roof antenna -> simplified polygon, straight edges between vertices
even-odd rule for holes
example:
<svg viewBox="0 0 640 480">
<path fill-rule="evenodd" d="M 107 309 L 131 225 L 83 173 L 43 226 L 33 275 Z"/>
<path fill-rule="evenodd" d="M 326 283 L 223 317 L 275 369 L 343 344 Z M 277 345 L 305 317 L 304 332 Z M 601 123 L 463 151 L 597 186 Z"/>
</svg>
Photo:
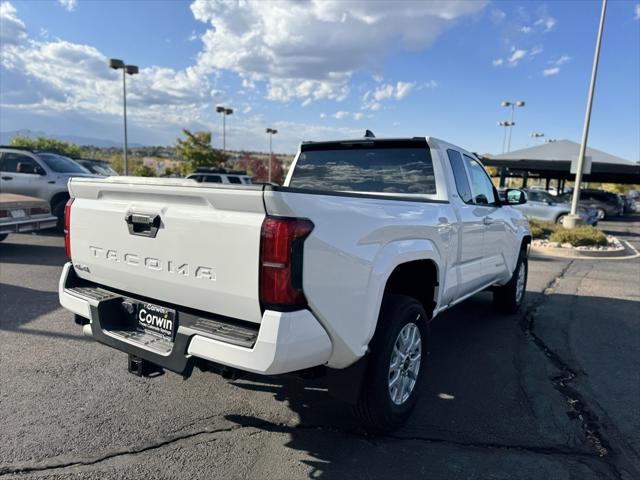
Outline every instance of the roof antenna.
<svg viewBox="0 0 640 480">
<path fill-rule="evenodd" d="M 366 138 L 375 138 L 375 136 L 373 132 L 371 130 L 367 129 L 364 136 Z"/>
</svg>

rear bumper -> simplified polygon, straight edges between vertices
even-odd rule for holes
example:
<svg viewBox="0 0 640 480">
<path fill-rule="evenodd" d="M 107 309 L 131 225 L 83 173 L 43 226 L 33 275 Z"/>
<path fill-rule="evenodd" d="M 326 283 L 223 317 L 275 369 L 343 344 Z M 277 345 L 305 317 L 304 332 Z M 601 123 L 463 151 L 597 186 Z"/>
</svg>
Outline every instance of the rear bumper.
<svg viewBox="0 0 640 480">
<path fill-rule="evenodd" d="M 0 234 L 11 233 L 18 233 L 34 231 L 56 227 L 57 219 L 55 216 L 48 216 L 48 217 L 33 219 L 35 218 L 29 218 L 22 220 L 18 220 L 7 223 L 0 223 Z"/>
<path fill-rule="evenodd" d="M 167 342 L 168 348 L 157 348 L 147 342 L 121 334 L 125 320 L 122 306 L 123 300 L 136 297 L 111 291 L 106 288 L 82 286 L 70 262 L 64 266 L 59 285 L 59 296 L 61 305 L 72 312 L 87 319 L 91 322 L 85 327 L 97 341 L 122 351 L 140 357 L 179 374 L 188 374 L 197 358 L 255 373 L 269 375 L 287 373 L 325 364 L 330 357 L 332 346 L 328 334 L 309 310 L 287 312 L 265 311 L 259 325 L 240 324 L 232 319 L 205 317 L 191 310 L 178 308 L 177 329 L 174 343 Z M 154 301 L 162 305 L 161 300 Z"/>
</svg>

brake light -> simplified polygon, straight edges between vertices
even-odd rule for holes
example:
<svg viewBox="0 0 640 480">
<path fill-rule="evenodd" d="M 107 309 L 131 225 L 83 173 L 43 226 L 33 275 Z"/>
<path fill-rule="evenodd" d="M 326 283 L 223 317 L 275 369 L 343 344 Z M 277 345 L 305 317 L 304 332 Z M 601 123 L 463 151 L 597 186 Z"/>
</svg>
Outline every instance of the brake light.
<svg viewBox="0 0 640 480">
<path fill-rule="evenodd" d="M 65 206 L 64 213 L 64 236 L 65 252 L 67 257 L 71 260 L 71 254 L 70 233 L 70 229 L 71 209 L 74 199 L 70 198 L 67 202 Z"/>
<path fill-rule="evenodd" d="M 303 242 L 313 229 L 314 225 L 310 220 L 305 219 L 278 217 L 266 217 L 262 223 L 261 234 L 260 261 L 260 301 L 263 309 L 267 308 L 277 310 L 292 310 L 305 307 L 307 303 L 302 287 Z"/>
<path fill-rule="evenodd" d="M 30 209 L 30 214 L 33 215 L 43 214 L 47 214 L 51 211 L 47 208 L 43 207 L 34 207 Z"/>
</svg>

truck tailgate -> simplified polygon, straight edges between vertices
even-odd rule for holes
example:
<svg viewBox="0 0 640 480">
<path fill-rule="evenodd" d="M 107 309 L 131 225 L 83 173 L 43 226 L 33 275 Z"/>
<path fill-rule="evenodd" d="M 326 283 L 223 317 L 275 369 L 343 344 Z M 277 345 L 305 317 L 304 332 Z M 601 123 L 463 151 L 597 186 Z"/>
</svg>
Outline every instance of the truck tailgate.
<svg viewBox="0 0 640 480">
<path fill-rule="evenodd" d="M 173 304 L 244 320 L 259 323 L 262 317 L 259 301 L 259 258 L 261 225 L 265 215 L 262 186 L 212 186 L 188 180 L 152 179 L 129 177 L 112 177 L 108 179 L 72 179 L 69 185 L 71 196 L 75 198 L 71 211 L 70 236 L 72 261 L 78 277 L 129 293 L 154 299 L 159 303 Z"/>
</svg>

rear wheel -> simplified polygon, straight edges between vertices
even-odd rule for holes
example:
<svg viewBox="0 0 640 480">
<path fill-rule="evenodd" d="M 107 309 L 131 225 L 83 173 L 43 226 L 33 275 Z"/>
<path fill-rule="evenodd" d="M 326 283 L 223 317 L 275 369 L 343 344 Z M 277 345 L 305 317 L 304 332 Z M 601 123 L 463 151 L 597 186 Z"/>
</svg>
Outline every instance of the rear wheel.
<svg viewBox="0 0 640 480">
<path fill-rule="evenodd" d="M 9 234 L 0 234 L 0 242 L 6 239 L 8 235 Z"/>
<path fill-rule="evenodd" d="M 512 276 L 508 283 L 495 289 L 493 293 L 494 306 L 499 310 L 506 313 L 515 313 L 520 307 L 524 300 L 528 275 L 528 263 L 526 253 L 523 249 L 520 253 L 516 267 Z"/>
<path fill-rule="evenodd" d="M 421 304 L 413 298 L 400 295 L 389 295 L 384 298 L 376 333 L 370 345 L 371 350 L 362 390 L 355 408 L 355 412 L 367 430 L 379 433 L 387 432 L 403 425 L 409 417 L 418 397 L 421 381 L 424 375 L 424 360 L 426 353 L 427 329 L 427 316 Z"/>
<path fill-rule="evenodd" d="M 65 218 L 65 206 L 68 199 L 63 199 L 54 205 L 51 211 L 53 215 L 57 217 L 56 229 L 60 232 L 63 232 L 64 228 Z"/>
</svg>

